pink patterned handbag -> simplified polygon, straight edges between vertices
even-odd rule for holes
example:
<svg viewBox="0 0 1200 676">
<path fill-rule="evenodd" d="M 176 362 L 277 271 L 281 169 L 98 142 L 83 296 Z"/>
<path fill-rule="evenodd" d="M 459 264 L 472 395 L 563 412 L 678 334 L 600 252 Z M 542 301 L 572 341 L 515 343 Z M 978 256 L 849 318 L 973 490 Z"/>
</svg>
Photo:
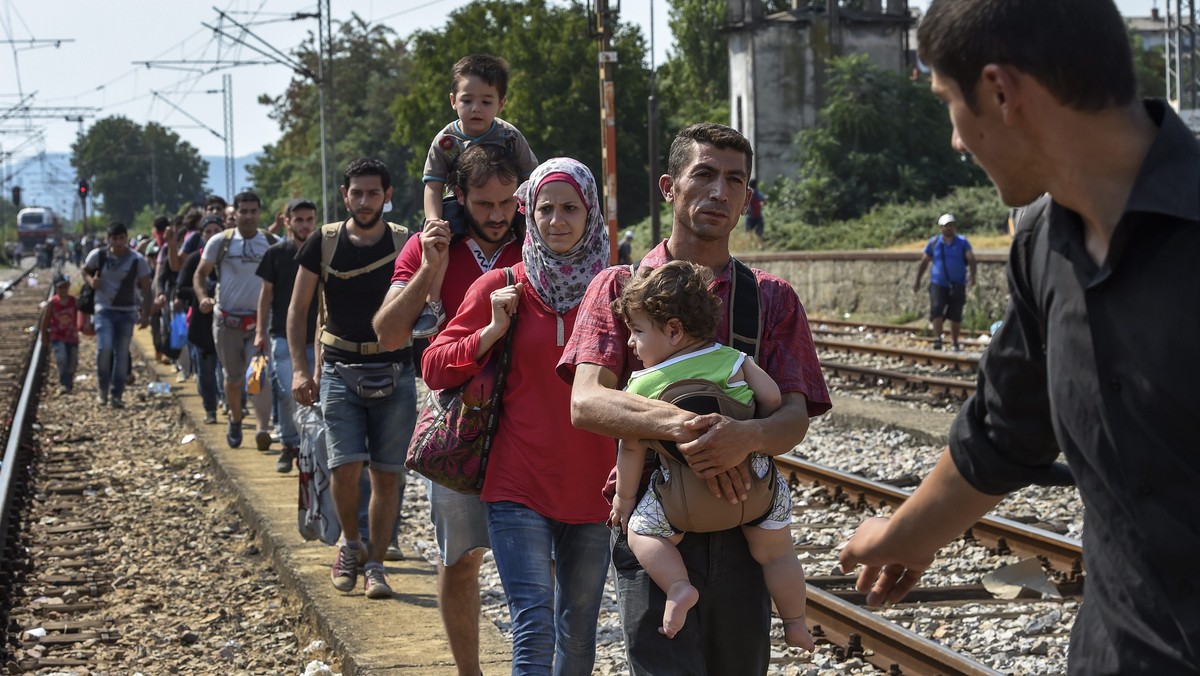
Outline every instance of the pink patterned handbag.
<svg viewBox="0 0 1200 676">
<path fill-rule="evenodd" d="M 499 423 L 502 398 L 512 353 L 513 330 L 516 320 L 515 314 L 511 319 L 501 350 L 493 350 L 483 369 L 464 384 L 453 388 L 430 392 L 416 423 L 414 434 L 408 450 L 405 466 L 446 487 L 464 494 L 478 494 L 482 491 L 489 452 Z M 511 268 L 504 268 L 508 285 L 515 283 Z"/>
</svg>

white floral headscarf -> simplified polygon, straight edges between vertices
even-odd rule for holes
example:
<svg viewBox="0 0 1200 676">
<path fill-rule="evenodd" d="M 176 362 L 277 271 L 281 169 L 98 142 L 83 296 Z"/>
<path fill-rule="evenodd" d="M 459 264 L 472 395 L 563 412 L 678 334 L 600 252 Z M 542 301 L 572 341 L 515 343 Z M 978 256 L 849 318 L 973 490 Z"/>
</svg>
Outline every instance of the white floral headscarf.
<svg viewBox="0 0 1200 676">
<path fill-rule="evenodd" d="M 589 282 L 602 270 L 607 267 L 610 255 L 607 225 L 600 210 L 597 187 L 592 173 L 586 166 L 574 159 L 561 157 L 548 160 L 537 167 L 529 179 L 519 187 L 516 194 L 527 222 L 526 232 L 522 255 L 528 278 L 537 293 L 547 305 L 561 316 L 581 302 Z M 551 250 L 542 238 L 535 221 L 534 207 L 538 191 L 546 182 L 565 181 L 573 184 L 582 196 L 587 212 L 584 234 L 572 249 L 562 254 L 557 254 Z"/>
</svg>

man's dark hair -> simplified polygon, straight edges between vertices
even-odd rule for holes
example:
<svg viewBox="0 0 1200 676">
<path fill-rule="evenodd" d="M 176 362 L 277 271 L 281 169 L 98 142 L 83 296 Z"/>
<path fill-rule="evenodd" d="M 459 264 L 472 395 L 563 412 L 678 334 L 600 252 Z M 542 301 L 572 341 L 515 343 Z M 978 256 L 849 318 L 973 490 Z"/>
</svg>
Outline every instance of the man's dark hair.
<svg viewBox="0 0 1200 676">
<path fill-rule="evenodd" d="M 662 327 L 672 318 L 677 319 L 688 336 L 709 342 L 715 338 L 721 302 L 708 288 L 713 278 L 711 269 L 687 261 L 675 260 L 655 268 L 640 268 L 637 274 L 627 282 L 621 293 L 610 305 L 612 311 L 622 316 L 628 323 L 633 312 L 643 312 L 656 327 Z"/>
<path fill-rule="evenodd" d="M 450 85 L 451 94 L 456 92 L 460 82 L 471 76 L 476 76 L 491 86 L 495 87 L 500 98 L 505 100 L 509 75 L 509 64 L 502 58 L 486 54 L 471 54 L 460 59 L 453 67 Z"/>
<path fill-rule="evenodd" d="M 516 157 L 506 149 L 495 145 L 472 145 L 461 155 L 456 163 L 451 183 L 459 195 L 465 199 L 472 187 L 482 187 L 495 176 L 503 182 L 517 183 L 520 175 L 520 170 Z"/>
<path fill-rule="evenodd" d="M 233 204 L 236 210 L 240 208 L 241 203 L 246 202 L 254 202 L 261 208 L 262 202 L 258 195 L 250 191 L 244 191 L 237 194 L 234 198 Z"/>
<path fill-rule="evenodd" d="M 115 221 L 110 223 L 107 229 L 107 236 L 110 237 L 120 235 L 128 235 L 128 231 L 127 227 L 123 222 Z"/>
<path fill-rule="evenodd" d="M 316 206 L 312 201 L 306 198 L 300 197 L 301 198 L 296 198 L 288 202 L 285 213 L 289 216 L 297 209 L 310 209 L 316 212 Z"/>
<path fill-rule="evenodd" d="M 158 215 L 153 221 L 153 229 L 158 232 L 162 232 L 171 224 L 171 219 L 164 215 Z"/>
<path fill-rule="evenodd" d="M 753 159 L 753 150 L 749 141 L 739 132 L 731 127 L 714 123 L 698 123 L 685 128 L 678 132 L 671 145 L 668 160 L 667 174 L 677 180 L 684 168 L 694 157 L 694 147 L 700 144 L 711 145 L 718 149 L 732 149 L 740 151 L 746 155 L 746 165 L 747 175 L 751 171 Z"/>
<path fill-rule="evenodd" d="M 1111 0 L 933 0 L 918 29 L 919 58 L 933 70 L 957 84 L 969 109 L 976 111 L 975 89 L 983 68 L 990 63 L 1011 65 L 1044 85 L 1060 103 L 1075 110 L 1095 112 L 1110 106 L 1127 105 L 1137 94 L 1137 83 L 1133 68 L 1129 36 L 1119 10 Z"/>
<path fill-rule="evenodd" d="M 364 176 L 380 176 L 383 190 L 387 191 L 391 186 L 391 179 L 387 165 L 381 160 L 370 158 L 360 158 L 351 162 L 347 167 L 344 173 L 342 187 L 349 189 L 351 179 Z"/>
<path fill-rule="evenodd" d="M 191 231 L 199 228 L 200 222 L 204 215 L 204 211 L 199 207 L 192 206 L 188 209 L 183 216 L 183 226 L 186 231 Z"/>
<path fill-rule="evenodd" d="M 205 199 L 204 206 L 206 210 L 213 205 L 219 205 L 222 210 L 227 206 L 226 200 L 222 197 L 218 195 L 210 195 Z"/>
</svg>

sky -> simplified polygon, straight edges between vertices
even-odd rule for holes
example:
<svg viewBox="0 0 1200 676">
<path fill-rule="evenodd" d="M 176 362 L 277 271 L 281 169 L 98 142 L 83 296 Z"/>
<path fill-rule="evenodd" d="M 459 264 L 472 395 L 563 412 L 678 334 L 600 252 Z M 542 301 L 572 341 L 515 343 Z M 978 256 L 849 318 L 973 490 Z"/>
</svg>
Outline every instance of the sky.
<svg viewBox="0 0 1200 676">
<path fill-rule="evenodd" d="M 245 65 L 206 73 L 182 70 L 168 62 L 210 60 L 260 62 L 268 59 L 204 26 L 222 26 L 232 36 L 240 32 L 230 21 L 242 23 L 276 49 L 288 54 L 318 27 L 316 19 L 290 20 L 294 13 L 316 13 L 316 0 L 214 0 L 210 3 L 191 0 L 0 0 L 0 118 L 0 162 L 5 175 L 39 152 L 67 152 L 80 129 L 79 123 L 65 120 L 65 114 L 85 113 L 84 125 L 112 115 L 122 115 L 142 125 L 152 121 L 167 126 L 206 155 L 224 155 L 222 73 L 232 75 L 234 155 L 240 157 L 253 153 L 280 137 L 278 125 L 268 117 L 268 108 L 256 102 L 260 95 L 279 96 L 284 92 L 293 74 L 282 65 Z M 352 11 L 368 22 L 386 24 L 403 38 L 420 29 L 442 28 L 449 13 L 470 0 L 329 0 L 335 20 L 348 19 Z M 620 20 L 639 24 L 649 41 L 651 10 L 654 14 L 655 61 L 662 64 L 671 48 L 671 38 L 667 22 L 668 0 L 623 0 L 620 4 Z M 20 103 L 44 109 L 45 119 L 26 120 L 5 116 L 5 112 Z M 1123 14 L 1146 16 L 1155 0 L 1117 0 Z M 222 20 L 213 5 L 227 13 L 229 19 Z M 923 8 L 928 2 L 911 3 Z"/>
</svg>

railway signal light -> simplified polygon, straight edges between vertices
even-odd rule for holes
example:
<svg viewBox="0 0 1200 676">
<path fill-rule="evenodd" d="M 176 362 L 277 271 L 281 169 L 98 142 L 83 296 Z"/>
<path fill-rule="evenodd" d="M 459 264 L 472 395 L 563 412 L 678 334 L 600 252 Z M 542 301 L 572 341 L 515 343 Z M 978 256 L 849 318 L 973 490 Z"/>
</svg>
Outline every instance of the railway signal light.
<svg viewBox="0 0 1200 676">
<path fill-rule="evenodd" d="M 13 186 L 12 189 L 12 202 L 18 209 L 21 205 L 21 196 L 22 188 L 19 186 Z"/>
<path fill-rule="evenodd" d="M 89 183 L 85 180 L 81 180 L 79 183 L 79 195 L 82 200 L 86 201 L 89 193 Z"/>
</svg>

